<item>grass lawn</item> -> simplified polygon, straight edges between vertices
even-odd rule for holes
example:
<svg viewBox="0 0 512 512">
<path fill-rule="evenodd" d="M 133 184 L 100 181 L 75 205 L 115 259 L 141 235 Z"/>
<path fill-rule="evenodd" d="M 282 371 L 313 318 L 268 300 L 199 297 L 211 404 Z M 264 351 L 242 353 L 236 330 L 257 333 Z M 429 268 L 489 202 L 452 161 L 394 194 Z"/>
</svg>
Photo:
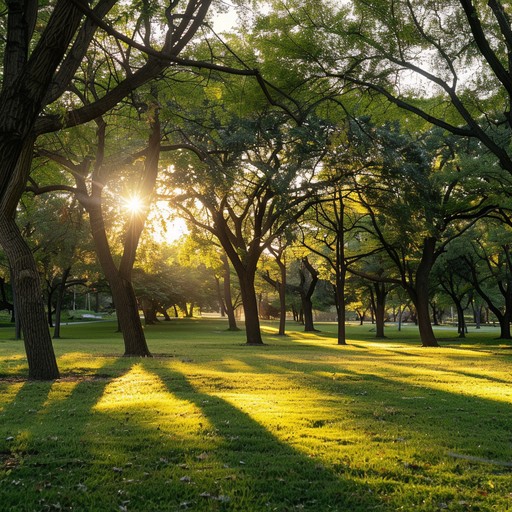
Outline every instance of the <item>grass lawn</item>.
<svg viewBox="0 0 512 512">
<path fill-rule="evenodd" d="M 224 320 L 174 320 L 145 328 L 154 359 L 124 359 L 122 341 L 111 322 L 63 326 L 63 339 L 54 342 L 62 378 L 55 382 L 29 382 L 22 343 L 12 340 L 12 328 L 0 329 L 0 511 L 8 511 L 316 511 L 512 511 L 512 345 L 495 340 L 496 330 L 471 331 L 467 340 L 458 340 L 453 330 L 438 331 L 443 349 L 420 348 L 415 328 L 387 328 L 388 340 L 376 341 L 369 325 L 349 327 L 349 347 L 335 345 L 335 325 L 317 324 L 321 332 L 306 335 L 299 329 L 280 339 L 274 324 L 264 323 L 265 347 L 244 347 L 244 334 L 227 332 Z"/>
</svg>

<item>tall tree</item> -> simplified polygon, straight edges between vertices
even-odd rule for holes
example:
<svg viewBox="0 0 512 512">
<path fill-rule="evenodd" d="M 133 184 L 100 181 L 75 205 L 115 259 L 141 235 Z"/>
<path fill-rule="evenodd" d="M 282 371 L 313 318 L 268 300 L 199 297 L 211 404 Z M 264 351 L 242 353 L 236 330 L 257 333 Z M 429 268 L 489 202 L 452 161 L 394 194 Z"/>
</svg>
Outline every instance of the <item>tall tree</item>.
<svg viewBox="0 0 512 512">
<path fill-rule="evenodd" d="M 313 200 L 319 185 L 315 183 L 315 172 L 321 150 L 321 132 L 310 126 L 295 127 L 290 125 L 287 118 L 279 113 L 271 111 L 256 112 L 244 120 L 232 113 L 224 113 L 214 105 L 209 124 L 195 133 L 187 131 L 187 140 L 195 146 L 202 161 L 177 163 L 171 177 L 172 188 L 178 191 L 172 201 L 183 213 L 187 221 L 215 235 L 225 251 L 238 277 L 244 310 L 247 344 L 262 345 L 255 286 L 256 272 L 260 256 L 289 225 L 299 218 Z M 204 103 L 199 119 L 205 119 Z"/>
<path fill-rule="evenodd" d="M 59 375 L 39 291 L 40 286 L 34 260 L 15 223 L 13 214 L 30 172 L 33 143 L 38 135 L 94 120 L 109 110 L 136 88 L 155 77 L 170 64 L 180 61 L 179 55 L 202 24 L 212 0 L 177 1 L 166 7 L 147 0 L 129 7 L 124 4 L 120 9 L 136 17 L 134 40 L 125 35 L 124 16 L 114 9 L 117 0 L 99 0 L 92 6 L 81 0 L 54 0 L 43 6 L 33 0 L 7 1 L 0 17 L 6 43 L 0 46 L 2 66 L 0 96 L 0 162 L 2 169 L 0 180 L 0 243 L 11 262 L 17 307 L 22 326 L 29 368 L 29 377 L 35 379 L 53 379 Z M 125 56 L 134 58 L 117 67 L 115 79 L 110 81 L 102 95 L 84 107 L 75 108 L 72 101 L 65 101 L 60 109 L 52 109 L 51 105 L 65 94 L 70 98 L 81 91 L 86 84 L 80 81 L 80 66 L 99 28 L 111 38 Z M 165 27 L 161 39 L 147 46 L 148 12 Z M 147 55 L 146 61 L 140 59 L 141 52 Z"/>
<path fill-rule="evenodd" d="M 512 233 L 500 223 L 487 222 L 484 226 L 477 226 L 473 232 L 471 240 L 467 243 L 464 251 L 461 255 L 457 266 L 459 277 L 467 281 L 482 298 L 498 320 L 500 327 L 500 339 L 512 339 L 511 329 L 512 311 Z"/>
<path fill-rule="evenodd" d="M 364 160 L 370 159 L 374 164 L 354 184 L 358 191 L 360 204 L 366 209 L 371 224 L 373 236 L 387 253 L 398 272 L 398 279 L 392 280 L 406 289 L 416 309 L 421 341 L 424 346 L 437 346 L 430 319 L 429 304 L 430 273 L 435 262 L 449 243 L 470 228 L 476 221 L 495 207 L 487 196 L 491 193 L 486 182 L 481 180 L 476 168 L 457 153 L 454 146 L 434 132 L 423 140 L 415 140 L 400 132 L 398 125 L 390 125 L 380 128 L 358 125 L 355 133 L 360 142 L 353 141 Z M 383 280 L 374 276 L 375 281 Z M 362 141 L 367 140 L 370 146 Z"/>
</svg>

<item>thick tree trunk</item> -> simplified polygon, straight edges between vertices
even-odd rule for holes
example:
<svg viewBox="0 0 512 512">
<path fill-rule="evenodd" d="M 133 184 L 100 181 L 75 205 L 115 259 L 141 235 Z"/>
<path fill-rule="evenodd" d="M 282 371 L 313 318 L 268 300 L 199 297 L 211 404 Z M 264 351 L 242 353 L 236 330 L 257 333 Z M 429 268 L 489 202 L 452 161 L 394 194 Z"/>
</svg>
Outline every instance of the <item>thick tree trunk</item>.
<svg viewBox="0 0 512 512">
<path fill-rule="evenodd" d="M 119 329 L 123 336 L 125 352 L 124 356 L 132 356 L 147 357 L 151 356 L 148 348 L 139 314 L 138 306 L 131 281 L 124 278 L 117 268 L 113 260 L 106 235 L 100 202 L 88 205 L 92 233 L 98 258 L 106 278 L 109 283 L 117 316 Z"/>
<path fill-rule="evenodd" d="M 107 277 L 109 281 L 114 302 L 116 306 L 116 312 L 123 337 L 125 350 L 124 357 L 152 357 L 147 345 L 140 318 L 138 311 L 138 306 L 132 283 L 124 279 L 117 273 Z"/>
<path fill-rule="evenodd" d="M 32 252 L 24 240 L 14 220 L 14 215 L 16 207 L 29 175 L 32 161 L 34 139 L 27 136 L 17 160 L 14 170 L 11 176 L 11 180 L 2 191 L 0 207 L 0 243 L 9 261 L 10 267 L 16 317 L 16 338 L 22 333 L 24 341 L 29 369 L 29 378 L 36 380 L 52 380 L 60 377 L 46 316 L 41 290 L 40 279 Z M 0 149 L 2 157 L 2 164 L 4 155 Z"/>
<path fill-rule="evenodd" d="M 416 291 L 417 300 L 414 303 L 416 309 L 417 321 L 422 346 L 427 347 L 439 347 L 438 343 L 433 331 L 432 324 L 430 318 L 428 295 L 428 292 L 424 289 L 420 289 Z"/>
<path fill-rule="evenodd" d="M 32 252 L 25 242 L 14 220 L 10 218 L 0 214 L 0 241 L 12 268 L 12 273 L 16 312 L 20 320 L 29 369 L 29 378 L 37 380 L 52 380 L 60 377 L 41 295 L 41 288 L 39 276 Z"/>
<path fill-rule="evenodd" d="M 435 253 L 436 239 L 432 237 L 424 239 L 422 257 L 420 262 L 416 271 L 416 278 L 414 288 L 409 289 L 409 294 L 415 306 L 417 322 L 422 346 L 427 347 L 439 347 L 438 343 L 433 331 L 429 309 L 429 278 L 431 270 L 435 260 Z"/>
<path fill-rule="evenodd" d="M 310 297 L 304 296 L 302 299 L 302 308 L 304 315 L 304 332 L 311 332 L 315 331 L 313 313 L 313 307 L 312 302 Z"/>
<path fill-rule="evenodd" d="M 499 318 L 500 330 L 500 339 L 504 339 L 508 340 L 512 339 L 511 329 L 510 324 L 510 315 L 503 315 Z"/>
<path fill-rule="evenodd" d="M 263 343 L 260 326 L 257 297 L 254 286 L 255 272 L 246 271 L 240 274 L 237 272 L 240 283 L 240 286 L 245 319 L 246 339 L 246 343 L 249 345 L 262 345 Z"/>
</svg>

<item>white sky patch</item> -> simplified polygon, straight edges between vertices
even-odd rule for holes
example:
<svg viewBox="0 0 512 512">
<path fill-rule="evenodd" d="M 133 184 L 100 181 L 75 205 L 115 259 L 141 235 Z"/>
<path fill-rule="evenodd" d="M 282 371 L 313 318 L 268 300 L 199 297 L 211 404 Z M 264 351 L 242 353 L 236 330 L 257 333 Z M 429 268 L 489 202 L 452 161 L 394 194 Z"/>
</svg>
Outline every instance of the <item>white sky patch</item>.
<svg viewBox="0 0 512 512">
<path fill-rule="evenodd" d="M 213 19 L 213 28 L 215 32 L 220 33 L 227 32 L 231 32 L 237 24 L 238 20 L 237 14 L 233 7 L 228 12 L 222 13 L 218 13 L 214 14 Z"/>
</svg>

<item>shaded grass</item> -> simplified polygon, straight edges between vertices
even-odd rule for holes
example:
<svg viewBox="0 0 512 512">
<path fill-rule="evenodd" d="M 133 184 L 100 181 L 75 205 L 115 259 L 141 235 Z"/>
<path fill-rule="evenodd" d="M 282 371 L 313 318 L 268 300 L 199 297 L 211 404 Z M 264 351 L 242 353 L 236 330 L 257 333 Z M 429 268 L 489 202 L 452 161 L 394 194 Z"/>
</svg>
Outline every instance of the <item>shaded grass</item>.
<svg viewBox="0 0 512 512">
<path fill-rule="evenodd" d="M 344 348 L 335 345 L 335 325 L 320 325 L 322 332 L 311 334 L 296 331 L 284 338 L 277 337 L 274 323 L 264 323 L 265 347 L 245 347 L 243 334 L 225 331 L 225 323 L 213 320 L 179 320 L 146 328 L 153 359 L 124 359 L 122 342 L 112 323 L 65 326 L 62 339 L 54 342 L 63 378 L 55 383 L 27 382 L 19 378 L 27 375 L 22 343 L 9 340 L 7 331 L 0 333 L 0 509 L 19 511 L 44 510 L 131 511 L 218 510 L 232 511 L 409 510 L 512 510 L 512 404 L 511 350 L 490 330 L 460 341 L 452 331 L 443 331 L 444 349 L 421 349 L 415 329 L 388 330 L 388 339 L 376 342 L 369 326 L 349 328 L 350 344 Z"/>
</svg>

